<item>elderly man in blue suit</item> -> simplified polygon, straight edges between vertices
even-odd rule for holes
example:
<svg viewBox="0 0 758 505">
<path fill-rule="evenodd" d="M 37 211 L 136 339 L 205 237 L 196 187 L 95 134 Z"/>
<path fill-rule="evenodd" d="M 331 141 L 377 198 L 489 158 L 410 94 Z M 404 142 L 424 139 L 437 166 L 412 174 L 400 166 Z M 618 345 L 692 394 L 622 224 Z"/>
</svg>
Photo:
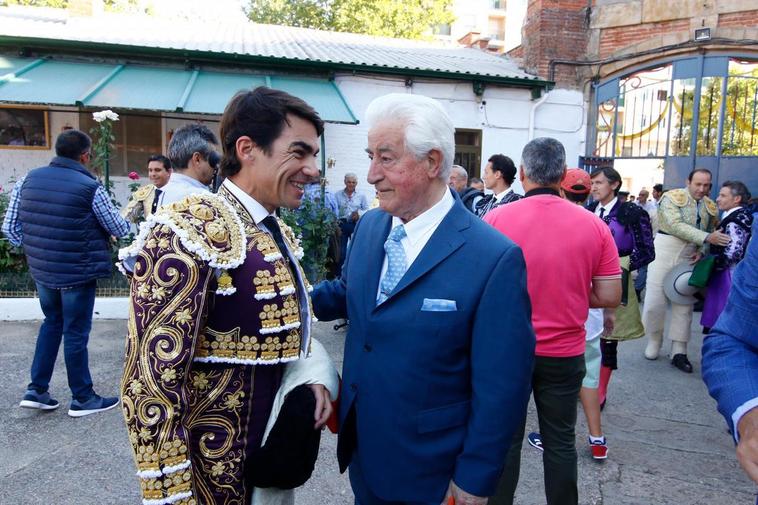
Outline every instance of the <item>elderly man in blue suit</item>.
<svg viewBox="0 0 758 505">
<path fill-rule="evenodd" d="M 746 256 L 734 271 L 731 290 L 724 310 L 709 334 L 704 340 L 702 352 L 702 374 L 710 393 L 718 402 L 718 408 L 729 425 L 737 443 L 737 457 L 744 470 L 752 480 L 758 483 L 758 255 L 758 241 L 754 238 L 748 248 Z M 753 234 L 758 233 L 758 224 L 755 224 Z"/>
<path fill-rule="evenodd" d="M 402 94 L 382 96 L 370 104 L 365 116 L 370 127 L 367 152 L 371 161 L 368 180 L 377 190 L 381 208 L 367 212 L 358 222 L 340 279 L 318 285 L 312 296 L 316 316 L 324 321 L 348 317 L 350 325 L 345 345 L 338 456 L 342 472 L 350 464 L 350 478 L 357 505 L 440 504 L 454 496 L 457 505 L 484 504 L 495 489 L 512 436 L 525 412 L 529 394 L 535 344 L 523 256 L 519 247 L 468 212 L 447 185 L 454 152 L 454 125 L 437 101 L 423 96 Z"/>
</svg>

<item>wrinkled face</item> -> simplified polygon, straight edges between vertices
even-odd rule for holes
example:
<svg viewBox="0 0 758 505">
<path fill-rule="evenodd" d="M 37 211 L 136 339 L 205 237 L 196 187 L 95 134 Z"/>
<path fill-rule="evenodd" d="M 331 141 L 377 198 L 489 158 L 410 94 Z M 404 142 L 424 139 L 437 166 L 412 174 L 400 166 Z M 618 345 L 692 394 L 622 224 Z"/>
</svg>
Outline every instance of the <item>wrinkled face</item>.
<svg viewBox="0 0 758 505">
<path fill-rule="evenodd" d="M 700 201 L 704 196 L 708 194 L 711 188 L 711 177 L 708 173 L 702 172 L 696 172 L 692 177 L 692 178 L 687 184 L 687 188 L 690 194 L 696 201 Z"/>
<path fill-rule="evenodd" d="M 251 170 L 251 179 L 253 179 L 255 188 L 252 196 L 270 212 L 279 207 L 296 208 L 301 205 L 305 185 L 320 180 L 316 160 L 319 150 L 318 134 L 314 125 L 309 121 L 293 115 L 287 115 L 287 122 L 280 136 L 272 143 L 268 155 L 256 145 L 251 152 L 252 161 L 248 164 L 243 158 L 243 169 Z"/>
<path fill-rule="evenodd" d="M 727 187 L 722 187 L 720 190 L 716 201 L 720 210 L 727 211 L 740 205 L 741 197 L 733 195 L 731 189 Z"/>
<path fill-rule="evenodd" d="M 466 188 L 467 178 L 458 174 L 453 170 L 450 175 L 448 183 L 448 186 L 457 192 L 461 192 Z"/>
<path fill-rule="evenodd" d="M 162 162 L 158 161 L 150 161 L 148 165 L 148 176 L 150 181 L 158 188 L 162 187 L 169 182 L 170 175 L 170 171 L 165 168 Z"/>
<path fill-rule="evenodd" d="M 350 177 L 346 177 L 344 180 L 345 186 L 345 192 L 349 194 L 352 194 L 355 190 L 357 186 L 358 183 L 357 178 Z"/>
<path fill-rule="evenodd" d="M 431 184 L 439 175 L 439 169 L 428 156 L 419 160 L 412 152 L 406 150 L 404 127 L 396 122 L 386 121 L 376 125 L 369 131 L 367 152 L 371 161 L 367 181 L 375 186 L 381 209 L 407 222 L 426 210 L 431 195 L 436 187 Z"/>
<path fill-rule="evenodd" d="M 615 197 L 614 190 L 619 186 L 620 182 L 611 183 L 608 179 L 605 174 L 601 172 L 591 179 L 591 192 L 594 199 L 604 204 L 609 202 Z"/>
<path fill-rule="evenodd" d="M 482 178 L 486 189 L 492 190 L 495 186 L 500 172 L 494 171 L 492 167 L 492 163 L 488 162 L 484 169 L 484 173 Z"/>
<path fill-rule="evenodd" d="M 640 204 L 644 205 L 647 201 L 648 197 L 649 196 L 647 191 L 641 191 L 638 196 L 638 200 Z"/>
</svg>

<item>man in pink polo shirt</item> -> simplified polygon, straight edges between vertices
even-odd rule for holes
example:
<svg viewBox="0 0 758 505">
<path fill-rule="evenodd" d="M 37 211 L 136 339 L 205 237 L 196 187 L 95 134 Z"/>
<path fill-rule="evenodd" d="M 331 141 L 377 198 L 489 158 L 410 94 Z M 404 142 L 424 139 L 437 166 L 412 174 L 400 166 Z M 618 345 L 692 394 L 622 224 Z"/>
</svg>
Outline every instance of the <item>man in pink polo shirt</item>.
<svg viewBox="0 0 758 505">
<path fill-rule="evenodd" d="M 561 198 L 558 190 L 566 172 L 565 151 L 561 143 L 551 138 L 536 138 L 524 147 L 519 175 L 527 198 L 493 210 L 484 219 L 521 247 L 526 261 L 528 290 L 532 304 L 532 321 L 537 340 L 535 366 L 532 378 L 532 387 L 544 447 L 543 461 L 547 505 L 574 505 L 578 503 L 575 433 L 578 395 L 584 375 L 585 323 L 589 308 L 617 307 L 621 298 L 621 270 L 616 246 L 608 227 L 592 213 Z M 518 480 L 525 419 L 515 436 L 496 495 L 490 499 L 490 505 L 512 504 Z"/>
</svg>

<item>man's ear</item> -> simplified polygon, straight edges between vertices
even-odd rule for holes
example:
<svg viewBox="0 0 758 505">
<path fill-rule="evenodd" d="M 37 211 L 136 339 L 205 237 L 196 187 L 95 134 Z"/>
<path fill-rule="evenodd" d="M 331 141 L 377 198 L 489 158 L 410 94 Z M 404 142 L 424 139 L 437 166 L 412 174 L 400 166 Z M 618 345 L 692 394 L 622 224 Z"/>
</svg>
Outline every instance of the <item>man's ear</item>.
<svg viewBox="0 0 758 505">
<path fill-rule="evenodd" d="M 521 165 L 519 169 L 519 180 L 522 184 L 524 182 L 525 178 L 525 171 L 523 165 Z"/>
<path fill-rule="evenodd" d="M 255 159 L 257 145 L 249 136 L 240 136 L 235 143 L 235 150 L 236 156 L 240 163 L 249 162 Z"/>
<path fill-rule="evenodd" d="M 202 155 L 198 152 L 193 152 L 192 156 L 190 160 L 190 164 L 196 165 L 196 164 L 200 163 L 204 159 Z M 189 164 L 188 163 L 188 166 L 189 168 Z"/>
<path fill-rule="evenodd" d="M 559 182 L 562 183 L 564 180 L 567 174 L 567 165 L 564 165 L 563 172 L 561 178 Z"/>
<path fill-rule="evenodd" d="M 438 150 L 434 149 L 428 152 L 427 158 L 429 165 L 427 173 L 430 179 L 434 179 L 439 177 L 440 172 L 442 168 L 442 153 Z"/>
</svg>

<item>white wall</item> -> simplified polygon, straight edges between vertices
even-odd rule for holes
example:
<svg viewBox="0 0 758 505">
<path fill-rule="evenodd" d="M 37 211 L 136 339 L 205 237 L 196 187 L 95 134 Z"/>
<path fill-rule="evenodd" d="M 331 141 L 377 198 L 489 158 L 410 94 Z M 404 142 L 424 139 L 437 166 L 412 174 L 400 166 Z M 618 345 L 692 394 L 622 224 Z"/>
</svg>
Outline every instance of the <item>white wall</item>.
<svg viewBox="0 0 758 505">
<path fill-rule="evenodd" d="M 390 93 L 406 93 L 421 94 L 439 100 L 452 119 L 456 128 L 482 129 L 482 172 L 489 156 L 500 153 L 509 156 L 518 165 L 522 148 L 528 141 L 530 111 L 535 104 L 529 90 L 491 86 L 486 89 L 482 98 L 478 99 L 473 92 L 471 83 L 437 82 L 416 82 L 408 89 L 400 79 L 381 79 L 346 75 L 336 77 L 336 82 L 361 124 L 356 126 L 328 124 L 325 131 L 326 156 L 336 159 L 334 167 L 326 172 L 330 187 L 334 191 L 342 189 L 345 172 L 356 172 L 359 179 L 358 190 L 373 198 L 373 190 L 366 181 L 368 170 L 368 159 L 365 152 L 367 129 L 362 123 L 366 108 L 373 98 Z M 568 166 L 576 166 L 579 155 L 584 153 L 586 131 L 583 98 L 580 92 L 565 90 L 554 90 L 548 94 L 548 99 L 536 110 L 534 137 L 551 136 L 561 141 L 566 148 Z"/>
<path fill-rule="evenodd" d="M 335 159 L 335 165 L 326 171 L 330 189 L 336 192 L 344 187 L 343 180 L 346 172 L 355 172 L 359 179 L 358 190 L 372 200 L 374 195 L 373 188 L 367 183 L 368 159 L 365 152 L 367 133 L 363 118 L 367 106 L 374 98 L 389 93 L 404 93 L 421 94 L 439 100 L 451 117 L 456 128 L 482 129 L 482 172 L 487 159 L 494 154 L 503 153 L 519 163 L 521 150 L 528 140 L 530 110 L 536 105 L 529 90 L 490 86 L 486 88 L 481 98 L 475 96 L 470 82 L 420 81 L 407 88 L 403 80 L 385 77 L 376 78 L 347 75 L 337 75 L 336 82 L 361 124 L 355 125 L 327 124 L 325 130 L 325 156 Z M 584 152 L 586 130 L 583 100 L 580 91 L 554 90 L 536 111 L 534 135 L 555 137 L 563 143 L 566 149 L 568 166 L 576 166 L 578 156 Z M 26 173 L 30 169 L 46 164 L 54 155 L 53 150 L 34 151 L 2 149 L 0 153 L 0 185 L 9 190 L 8 181 Z M 50 112 L 52 141 L 65 125 L 78 127 L 78 113 Z M 125 202 L 129 194 L 128 185 L 131 181 L 125 177 L 113 177 L 114 187 L 120 201 Z M 185 119 L 163 119 L 163 132 L 194 120 L 190 115 Z M 215 131 L 219 124 L 208 122 Z M 148 183 L 145 177 L 140 183 Z M 516 189 L 521 190 L 517 182 Z"/>
</svg>

